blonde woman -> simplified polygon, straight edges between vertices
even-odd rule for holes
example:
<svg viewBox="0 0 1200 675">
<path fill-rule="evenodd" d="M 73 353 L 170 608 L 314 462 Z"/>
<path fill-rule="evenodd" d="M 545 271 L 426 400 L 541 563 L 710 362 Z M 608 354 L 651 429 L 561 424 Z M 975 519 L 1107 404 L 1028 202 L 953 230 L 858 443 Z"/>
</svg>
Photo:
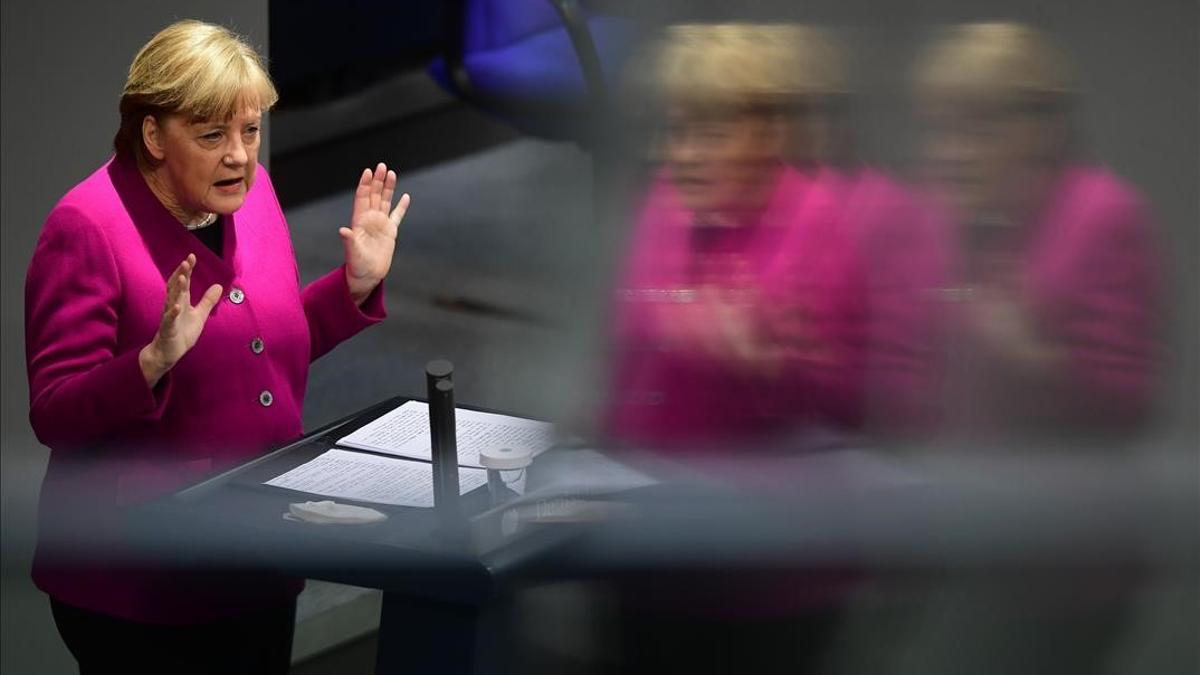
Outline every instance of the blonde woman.
<svg viewBox="0 0 1200 675">
<path fill-rule="evenodd" d="M 614 442 L 692 453 L 709 448 L 727 452 L 731 444 L 765 441 L 805 425 L 855 427 L 861 419 L 859 352 L 863 291 L 853 243 L 840 220 L 837 200 L 824 181 L 796 170 L 785 162 L 795 131 L 791 110 L 813 87 L 801 45 L 808 32 L 790 25 L 723 24 L 673 26 L 662 40 L 656 62 L 657 84 L 667 107 L 663 160 L 639 212 L 617 299 L 614 384 L 606 429 Z"/>
<path fill-rule="evenodd" d="M 941 204 L 948 226 L 913 262 L 942 270 L 951 358 L 947 365 L 946 422 L 952 431 L 975 436 L 1099 433 L 1133 430 L 1147 418 L 1153 402 L 1160 312 L 1158 258 L 1146 208 L 1138 191 L 1106 168 L 1083 160 L 1074 144 L 1073 110 L 1078 97 L 1074 77 L 1064 55 L 1038 30 L 1016 23 L 982 23 L 950 28 L 929 47 L 917 68 L 917 99 L 924 128 L 924 181 Z"/>
<path fill-rule="evenodd" d="M 302 582 L 262 573 L 221 574 L 178 568 L 136 556 L 120 535 L 119 508 L 169 491 L 301 434 L 301 412 L 309 362 L 385 316 L 382 282 L 390 267 L 399 224 L 410 201 L 404 194 L 392 208 L 397 176 L 382 164 L 361 173 L 352 211 L 340 234 L 346 264 L 302 288 L 285 220 L 268 176 L 258 163 L 262 118 L 278 97 L 258 55 L 241 39 L 223 27 L 183 20 L 160 31 L 135 55 L 122 96 L 114 157 L 65 195 L 48 216 L 28 270 L 26 286 L 26 346 L 33 429 L 52 454 L 42 493 L 41 526 L 33 580 L 49 595 L 59 630 L 84 672 L 287 672 L 295 603 Z"/>
<path fill-rule="evenodd" d="M 938 420 L 934 382 L 928 370 L 928 355 L 939 348 L 940 309 L 929 301 L 929 289 L 936 284 L 930 265 L 929 235 L 932 224 L 925 199 L 885 168 L 858 155 L 853 115 L 859 96 L 850 76 L 852 59 L 837 30 L 812 26 L 792 26 L 799 65 L 794 76 L 802 85 L 790 117 L 789 162 L 836 204 L 841 230 L 853 236 L 864 273 L 866 292 L 863 393 L 863 427 L 876 437 L 889 438 L 929 433 Z"/>
<path fill-rule="evenodd" d="M 792 25 L 718 24 L 671 26 L 659 46 L 655 71 L 667 112 L 662 164 L 640 209 L 617 300 L 613 387 L 606 428 L 610 440 L 703 467 L 705 456 L 743 457 L 771 443 L 793 443 L 796 430 L 814 427 L 853 430 L 861 424 L 862 339 L 865 290 L 857 250 L 821 164 L 805 174 L 788 164 L 789 151 L 806 130 L 795 124 L 795 106 L 817 91 L 818 82 L 803 47 L 813 31 Z M 632 581 L 622 592 L 622 638 L 628 672 L 805 672 L 819 657 L 836 625 L 838 606 L 853 578 L 842 569 L 819 573 L 782 570 L 776 573 L 675 573 Z M 780 479 L 776 489 L 792 491 L 794 482 Z"/>
</svg>

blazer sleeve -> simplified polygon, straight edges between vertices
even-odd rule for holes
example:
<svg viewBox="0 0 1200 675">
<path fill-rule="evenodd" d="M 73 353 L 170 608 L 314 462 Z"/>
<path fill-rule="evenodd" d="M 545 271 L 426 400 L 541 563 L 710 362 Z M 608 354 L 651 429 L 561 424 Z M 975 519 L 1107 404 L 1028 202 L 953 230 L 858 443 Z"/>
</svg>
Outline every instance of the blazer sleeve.
<svg viewBox="0 0 1200 675">
<path fill-rule="evenodd" d="M 1159 257 L 1148 212 L 1136 196 L 1124 194 L 1098 208 L 1087 224 L 1087 242 L 1075 264 L 1079 283 L 1072 302 L 1062 310 L 1052 329 L 1066 349 L 1068 397 L 1091 418 L 1121 423 L 1143 422 L 1152 407 L 1161 351 L 1159 334 L 1162 317 Z"/>
<path fill-rule="evenodd" d="M 50 214 L 36 247 L 26 278 L 25 299 L 26 357 L 30 391 L 30 422 L 40 442 L 55 450 L 101 445 L 117 431 L 133 423 L 152 421 L 159 419 L 171 395 L 171 374 L 167 373 L 153 389 L 147 385 L 138 362 L 139 347 L 118 351 L 118 319 L 122 305 L 122 287 L 114 253 L 102 230 L 77 209 L 60 205 Z"/>
<path fill-rule="evenodd" d="M 840 427 L 857 427 L 862 424 L 865 344 L 865 291 L 850 260 L 839 273 L 823 280 L 826 284 L 818 288 L 775 286 L 759 304 L 756 315 L 758 330 L 774 351 L 774 373 L 770 380 L 778 402 L 785 407 L 784 414 L 793 414 L 800 409 L 818 421 Z"/>
<path fill-rule="evenodd" d="M 387 316 L 383 298 L 383 281 L 375 288 L 361 306 L 357 305 L 351 297 L 346 278 L 346 271 L 344 265 L 308 284 L 301 292 L 303 306 L 309 329 L 311 359 L 315 360 L 331 350 L 341 342 L 353 336 L 362 330 L 383 320 Z"/>
<path fill-rule="evenodd" d="M 327 353 L 343 341 L 386 318 L 383 281 L 376 287 L 361 306 L 354 303 L 347 284 L 345 266 L 343 265 L 313 281 L 301 290 L 301 299 L 310 335 L 310 360 L 315 360 Z M 267 192 L 285 239 L 292 252 L 292 258 L 298 280 L 300 275 L 286 220 L 268 172 L 260 164 L 257 173 L 260 184 Z"/>
<path fill-rule="evenodd" d="M 775 355 L 772 382 L 775 404 L 785 406 L 782 414 L 795 415 L 799 409 L 819 422 L 841 427 L 857 427 L 862 425 L 864 365 L 866 333 L 865 314 L 866 293 L 861 256 L 854 246 L 845 221 L 830 197 L 817 195 L 822 201 L 807 209 L 805 219 L 797 222 L 788 240 L 783 243 L 764 284 L 764 292 L 755 309 L 757 329 Z"/>
<path fill-rule="evenodd" d="M 867 350 L 866 363 L 868 422 L 873 432 L 885 435 L 924 435 L 936 430 L 941 418 L 946 319 L 941 292 L 949 283 L 949 226 L 927 206 L 918 205 L 913 197 L 903 195 L 869 204 L 856 233 L 867 273 Z"/>
</svg>

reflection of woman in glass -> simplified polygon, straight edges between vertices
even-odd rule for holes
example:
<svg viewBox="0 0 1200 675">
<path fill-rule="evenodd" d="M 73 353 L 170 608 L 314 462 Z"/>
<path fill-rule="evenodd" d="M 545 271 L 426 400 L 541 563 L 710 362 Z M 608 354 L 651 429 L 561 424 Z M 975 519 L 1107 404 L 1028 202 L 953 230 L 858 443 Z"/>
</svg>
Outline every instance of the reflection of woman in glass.
<svg viewBox="0 0 1200 675">
<path fill-rule="evenodd" d="M 950 30 L 930 47 L 918 69 L 918 106 L 925 128 L 925 178 L 955 223 L 948 238 L 949 282 L 941 292 L 951 303 L 947 422 L 956 428 L 985 433 L 1127 428 L 1146 416 L 1153 393 L 1158 318 L 1156 260 L 1145 209 L 1136 191 L 1103 167 L 1083 163 L 1072 155 L 1071 109 L 1075 100 L 1073 83 L 1063 57 L 1040 33 L 1019 24 L 971 24 Z"/>
<path fill-rule="evenodd" d="M 946 266 L 935 256 L 945 252 L 928 245 L 931 237 L 928 208 L 906 185 L 882 167 L 857 154 L 855 111 L 860 98 L 848 76 L 849 60 L 835 31 L 805 27 L 798 46 L 808 73 L 805 95 L 796 102 L 791 114 L 792 133 L 788 153 L 790 164 L 821 185 L 820 189 L 837 203 L 843 229 L 854 237 L 865 274 L 866 295 L 864 376 L 863 385 L 864 425 L 873 435 L 886 438 L 929 431 L 937 421 L 936 384 L 928 365 L 938 346 L 939 312 L 926 291 L 938 283 L 938 270 Z"/>
<path fill-rule="evenodd" d="M 676 26 L 667 32 L 657 59 L 657 81 L 666 101 L 665 161 L 641 207 L 617 299 L 614 383 L 606 430 L 615 443 L 662 451 L 697 467 L 720 455 L 744 457 L 800 427 L 857 428 L 861 422 L 861 365 L 864 293 L 854 240 L 845 228 L 823 167 L 809 162 L 803 173 L 787 163 L 790 146 L 804 130 L 794 119 L 794 110 L 813 90 L 813 72 L 802 48 L 809 31 L 795 26 L 763 25 Z M 787 570 L 692 574 L 686 571 L 634 580 L 621 594 L 623 647 L 631 672 L 802 672 L 822 652 L 836 623 L 836 608 L 852 578 L 843 571 Z M 797 483 L 781 469 L 754 486 L 793 493 Z"/>
<path fill-rule="evenodd" d="M 942 279 L 926 290 L 942 305 L 948 358 L 942 363 L 945 436 L 957 452 L 976 446 L 1008 452 L 1047 451 L 1057 441 L 1137 429 L 1150 410 L 1155 378 L 1159 287 L 1151 227 L 1137 191 L 1104 168 L 1082 161 L 1072 148 L 1074 85 L 1063 56 L 1036 30 L 1017 24 L 969 24 L 949 29 L 928 48 L 917 68 L 917 105 L 924 129 L 924 180 L 945 216 L 922 245 L 908 249 L 918 264 L 929 264 Z M 1044 576 L 1023 567 L 1018 585 L 970 572 L 947 577 L 920 625 L 939 641 L 937 668 L 945 672 L 1006 673 L 1092 673 L 1108 671 L 1109 649 L 1120 640 L 1136 574 L 1099 566 Z M 1099 439 L 1089 438 L 1085 447 L 1095 449 Z"/>
<path fill-rule="evenodd" d="M 784 162 L 795 129 L 789 112 L 811 89 L 811 78 L 798 48 L 806 34 L 795 26 L 676 26 L 669 31 L 657 63 L 658 83 L 666 98 L 668 123 L 664 146 L 665 162 L 641 208 L 618 300 L 614 400 L 606 429 L 617 442 L 664 448 L 716 445 L 764 440 L 800 423 L 855 427 L 859 421 L 856 317 L 861 315 L 861 290 L 852 242 L 839 223 L 835 201 L 815 176 L 801 173 Z"/>
</svg>

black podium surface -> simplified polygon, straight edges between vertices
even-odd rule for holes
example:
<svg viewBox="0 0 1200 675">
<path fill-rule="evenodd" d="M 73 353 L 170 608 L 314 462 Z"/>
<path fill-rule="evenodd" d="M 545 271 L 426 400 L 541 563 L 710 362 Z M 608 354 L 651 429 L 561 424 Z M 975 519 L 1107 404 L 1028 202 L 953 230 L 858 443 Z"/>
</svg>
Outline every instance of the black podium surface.
<svg viewBox="0 0 1200 675">
<path fill-rule="evenodd" d="M 335 447 L 335 441 L 407 401 L 397 396 L 324 427 L 270 453 L 183 490 L 132 509 L 131 520 L 148 542 L 168 552 L 225 566 L 242 565 L 384 590 L 376 673 L 503 673 L 509 637 L 503 615 L 507 598 L 525 583 L 551 579 L 650 573 L 669 578 L 679 571 L 720 572 L 727 581 L 738 571 L 825 569 L 864 561 L 876 567 L 905 570 L 906 578 L 941 575 L 951 568 L 969 576 L 1008 576 L 1053 570 L 1060 585 L 1123 566 L 1142 565 L 1147 523 L 1171 538 L 1181 513 L 1194 513 L 1197 495 L 1186 479 L 1188 464 L 1144 465 L 1135 461 L 1072 456 L 904 461 L 823 441 L 799 440 L 765 461 L 736 458 L 706 465 L 698 476 L 667 472 L 672 482 L 617 494 L 620 516 L 589 523 L 506 519 L 526 507 L 541 508 L 536 497 L 493 508 L 486 485 L 462 497 L 459 526 L 448 528 L 435 509 L 363 504 L 388 514 L 388 520 L 370 525 L 321 525 L 284 519 L 290 504 L 312 496 L 263 484 Z M 527 478 L 527 489 L 560 460 L 580 456 L 567 449 L 553 449 L 538 457 Z M 604 503 L 607 497 L 591 494 L 588 503 Z"/>
<path fill-rule="evenodd" d="M 175 555 L 194 556 L 216 562 L 277 570 L 291 575 L 384 590 L 376 673 L 465 673 L 491 670 L 475 656 L 481 651 L 496 653 L 485 645 L 503 640 L 491 627 L 495 623 L 494 610 L 514 582 L 536 567 L 536 562 L 571 537 L 571 528 L 557 527 L 503 534 L 486 485 L 461 497 L 464 518 L 458 527 L 446 528 L 434 509 L 394 506 L 342 499 L 338 502 L 366 505 L 388 515 L 384 522 L 356 525 L 322 525 L 283 518 L 292 503 L 316 498 L 311 495 L 263 484 L 335 447 L 335 441 L 409 400 L 398 396 L 330 424 L 261 457 L 161 499 L 133 509 L 130 521 L 144 540 Z"/>
</svg>

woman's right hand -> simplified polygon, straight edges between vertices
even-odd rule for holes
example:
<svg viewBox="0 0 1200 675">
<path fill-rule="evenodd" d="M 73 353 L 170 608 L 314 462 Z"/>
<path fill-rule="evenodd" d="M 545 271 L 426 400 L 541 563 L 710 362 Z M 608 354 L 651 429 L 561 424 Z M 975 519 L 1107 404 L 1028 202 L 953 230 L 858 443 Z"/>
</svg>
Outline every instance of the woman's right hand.
<svg viewBox="0 0 1200 675">
<path fill-rule="evenodd" d="M 195 254 L 191 254 L 175 269 L 167 283 L 167 296 L 160 325 L 152 342 L 139 352 L 139 364 L 149 387 L 153 389 L 161 379 L 196 343 L 212 310 L 220 299 L 223 290 L 220 284 L 211 285 L 194 307 L 191 302 L 190 281 L 196 262 Z"/>
</svg>

